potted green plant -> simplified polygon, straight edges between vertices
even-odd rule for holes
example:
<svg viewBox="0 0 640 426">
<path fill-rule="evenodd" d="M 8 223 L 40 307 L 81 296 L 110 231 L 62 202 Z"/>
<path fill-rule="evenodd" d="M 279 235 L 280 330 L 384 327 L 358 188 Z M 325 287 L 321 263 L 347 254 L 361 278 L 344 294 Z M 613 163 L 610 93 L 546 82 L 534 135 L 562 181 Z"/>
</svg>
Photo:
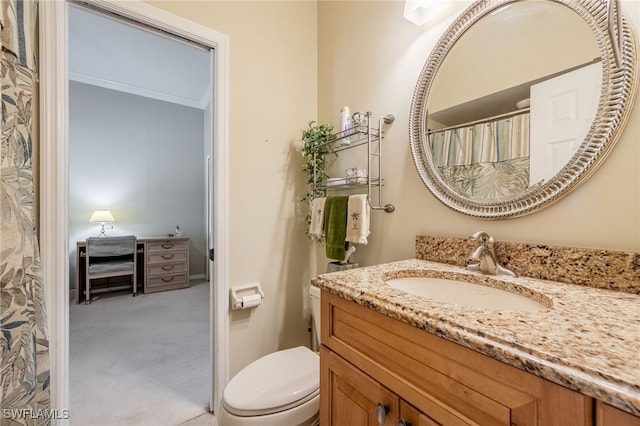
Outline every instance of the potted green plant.
<svg viewBox="0 0 640 426">
<path fill-rule="evenodd" d="M 302 146 L 300 150 L 303 157 L 303 165 L 302 169 L 305 174 L 306 182 L 308 186 L 306 194 L 301 200 L 307 203 L 309 207 L 309 212 L 306 217 L 307 227 L 307 235 L 312 239 L 316 241 L 320 241 L 319 237 L 309 234 L 309 226 L 311 222 L 310 206 L 314 198 L 326 196 L 326 178 L 327 154 L 333 153 L 333 142 L 336 138 L 333 132 L 334 126 L 331 124 L 318 124 L 314 121 L 310 121 L 307 128 L 302 131 Z"/>
</svg>

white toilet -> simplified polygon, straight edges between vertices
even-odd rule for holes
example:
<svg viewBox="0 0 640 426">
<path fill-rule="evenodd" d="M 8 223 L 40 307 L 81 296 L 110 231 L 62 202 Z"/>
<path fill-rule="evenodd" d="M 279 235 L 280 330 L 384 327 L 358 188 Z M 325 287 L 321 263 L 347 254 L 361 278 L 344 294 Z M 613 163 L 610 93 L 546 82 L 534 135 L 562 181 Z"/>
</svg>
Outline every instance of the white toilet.
<svg viewBox="0 0 640 426">
<path fill-rule="evenodd" d="M 319 356 L 308 348 L 301 346 L 295 348 L 274 352 L 255 361 L 243 369 L 231 379 L 224 390 L 220 413 L 217 417 L 219 426 L 310 426 L 319 424 Z M 314 322 L 317 334 L 320 329 L 320 289 L 311 285 L 310 292 Z"/>
</svg>

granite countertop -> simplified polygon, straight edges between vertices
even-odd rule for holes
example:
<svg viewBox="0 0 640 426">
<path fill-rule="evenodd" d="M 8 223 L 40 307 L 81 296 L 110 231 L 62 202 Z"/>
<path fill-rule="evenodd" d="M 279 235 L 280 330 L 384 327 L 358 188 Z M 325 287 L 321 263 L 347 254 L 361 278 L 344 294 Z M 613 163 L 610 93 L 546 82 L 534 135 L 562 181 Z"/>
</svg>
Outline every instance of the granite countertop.
<svg viewBox="0 0 640 426">
<path fill-rule="evenodd" d="M 319 275 L 311 282 L 324 290 L 479 352 L 533 374 L 600 400 L 640 417 L 640 295 L 616 291 L 522 277 L 496 277 L 468 271 L 460 267 L 416 259 L 408 260 Z M 385 279 L 412 275 L 423 275 L 441 277 L 452 277 L 502 288 L 534 298 L 549 307 L 544 310 L 534 312 L 492 311 L 437 302 L 392 288 L 384 283 Z"/>
</svg>

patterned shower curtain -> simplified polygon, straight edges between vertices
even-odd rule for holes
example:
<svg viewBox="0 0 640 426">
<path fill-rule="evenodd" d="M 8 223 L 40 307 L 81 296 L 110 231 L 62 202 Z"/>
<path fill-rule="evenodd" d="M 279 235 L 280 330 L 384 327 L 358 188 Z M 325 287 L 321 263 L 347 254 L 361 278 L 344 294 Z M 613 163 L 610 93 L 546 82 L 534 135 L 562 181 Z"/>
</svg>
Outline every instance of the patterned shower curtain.
<svg viewBox="0 0 640 426">
<path fill-rule="evenodd" d="M 529 186 L 529 113 L 525 112 L 511 117 L 468 125 L 439 131 L 435 130 L 429 133 L 429 140 L 434 164 L 440 171 L 445 182 L 459 194 L 468 198 L 486 201 L 498 201 L 523 193 Z"/>
<path fill-rule="evenodd" d="M 0 347 L 0 425 L 45 425 L 51 422 L 49 387 L 49 356 L 46 320 L 36 228 L 34 199 L 32 123 L 34 86 L 37 79 L 37 68 L 35 47 L 37 7 L 37 0 L 1 0 L 0 26 L 1 30 L 0 74 L 2 87 L 2 111 L 0 163 Z"/>
<path fill-rule="evenodd" d="M 449 166 L 470 165 L 475 163 L 504 161 L 520 157 L 525 157 L 529 155 L 529 113 L 524 113 L 512 117 L 469 125 L 441 131 L 435 130 L 430 134 L 430 139 L 433 158 L 435 167 Z"/>
</svg>

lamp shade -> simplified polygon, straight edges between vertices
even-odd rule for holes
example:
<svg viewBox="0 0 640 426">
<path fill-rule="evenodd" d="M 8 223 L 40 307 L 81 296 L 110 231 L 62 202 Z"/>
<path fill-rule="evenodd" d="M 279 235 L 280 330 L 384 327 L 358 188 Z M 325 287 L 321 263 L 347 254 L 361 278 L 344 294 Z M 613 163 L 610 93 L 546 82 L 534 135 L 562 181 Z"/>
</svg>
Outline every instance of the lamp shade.
<svg viewBox="0 0 640 426">
<path fill-rule="evenodd" d="M 115 220 L 112 214 L 109 210 L 96 210 L 92 215 L 89 221 L 90 222 L 99 222 L 103 223 L 110 222 L 115 222 Z"/>
</svg>

